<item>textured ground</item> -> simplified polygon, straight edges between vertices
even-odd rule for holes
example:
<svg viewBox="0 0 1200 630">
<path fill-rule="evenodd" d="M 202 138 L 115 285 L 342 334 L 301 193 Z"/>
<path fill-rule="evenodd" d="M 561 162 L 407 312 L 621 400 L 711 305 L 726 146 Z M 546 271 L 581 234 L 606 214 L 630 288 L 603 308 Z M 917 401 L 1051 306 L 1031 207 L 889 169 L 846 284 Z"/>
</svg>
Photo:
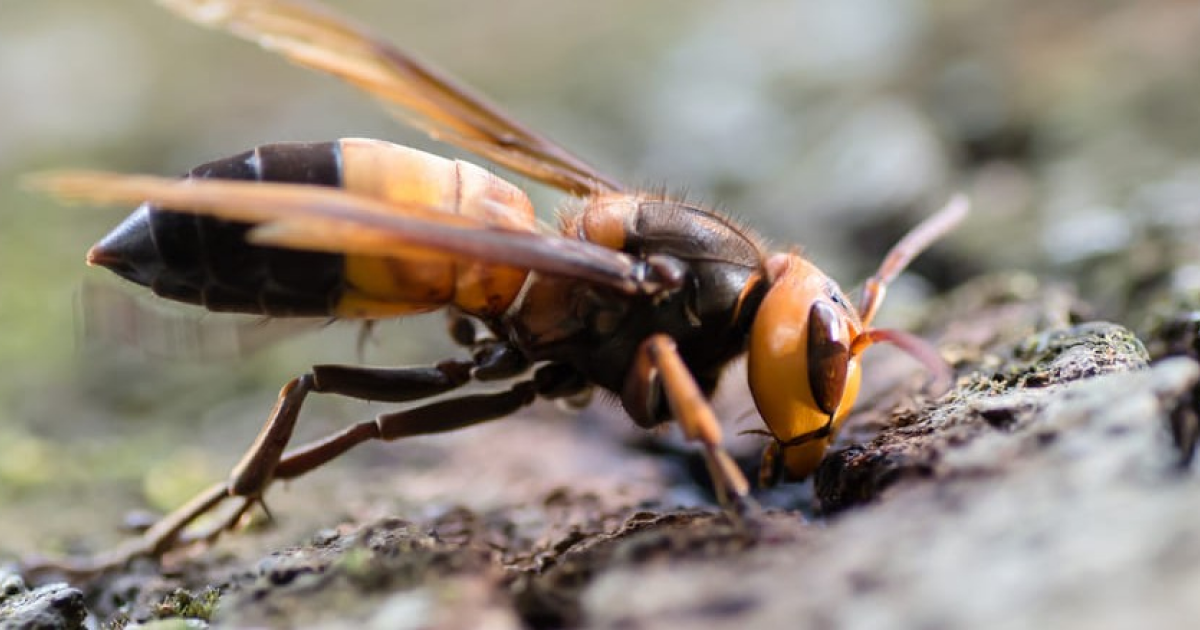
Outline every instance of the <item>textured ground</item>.
<svg viewBox="0 0 1200 630">
<path fill-rule="evenodd" d="M 703 496 L 688 471 L 692 463 L 667 442 L 649 464 L 643 447 L 567 425 L 574 445 L 546 440 L 546 422 L 518 422 L 503 429 L 509 439 L 577 451 L 538 464 L 558 487 L 524 486 L 522 496 L 464 496 L 462 505 L 438 504 L 412 514 L 350 519 L 261 551 L 250 531 L 197 555 L 169 557 L 162 569 L 149 562 L 100 578 L 24 592 L 14 582 L 0 608 L 6 614 L 79 615 L 82 605 L 102 619 L 135 621 L 186 616 L 235 627 L 262 626 L 497 628 L 542 627 L 783 627 L 800 619 L 812 627 L 885 628 L 1125 627 L 1135 622 L 1161 628 L 1186 626 L 1200 608 L 1188 595 L 1200 582 L 1200 487 L 1172 439 L 1172 420 L 1186 416 L 1200 371 L 1190 358 L 1167 358 L 1150 365 L 1144 344 L 1126 328 L 1103 322 L 1077 322 L 1070 300 L 1023 276 L 972 282 L 943 300 L 930 322 L 946 352 L 960 357 L 958 386 L 935 401 L 912 391 L 921 379 L 902 358 L 884 362 L 895 388 L 876 391 L 852 420 L 844 445 L 827 458 L 815 477 L 817 515 L 801 492 L 763 495 L 768 511 L 750 523 L 738 523 L 711 508 L 677 507 L 662 497 Z M 466 449 L 430 466 L 422 475 L 462 479 L 467 461 L 487 456 L 493 477 L 523 468 L 526 451 L 499 441 L 486 451 Z M 598 485 L 581 463 L 589 456 L 644 479 L 641 487 L 614 478 Z"/>
<path fill-rule="evenodd" d="M 0 534 L 0 621 L 17 626 L 71 627 L 201 618 L 220 627 L 510 628 L 515 627 L 1109 628 L 1195 626 L 1200 568 L 1200 482 L 1189 457 L 1200 423 L 1196 366 L 1200 262 L 1200 119 L 1200 12 L 1178 0 L 1098 4 L 1091 0 L 993 0 L 951 3 L 893 0 L 744 4 L 675 0 L 592 3 L 346 2 L 337 5 L 463 78 L 621 179 L 718 203 L 786 248 L 795 243 L 850 290 L 900 234 L 958 189 L 975 203 L 972 218 L 899 280 L 881 314 L 886 323 L 933 339 L 959 375 L 955 388 L 935 401 L 920 392 L 922 375 L 906 356 L 872 348 L 863 395 L 838 444 L 812 481 L 757 495 L 767 512 L 753 523 L 734 524 L 714 509 L 701 462 L 673 436 L 640 433 L 602 400 L 577 415 L 546 405 L 505 421 L 438 438 L 370 446 L 267 496 L 276 518 L 197 550 L 92 579 L 18 575 L 6 564 L 28 554 L 86 554 L 118 544 L 137 526 L 225 474 L 252 438 L 279 385 L 312 362 L 358 362 L 356 329 L 335 326 L 257 354 L 240 352 L 279 330 L 193 314 L 95 348 L 76 349 L 71 332 L 91 311 L 82 254 L 129 209 L 66 208 L 22 190 L 17 178 L 36 169 L 87 166 L 167 175 L 262 142 L 370 136 L 451 153 L 401 129 L 368 98 L 171 17 L 148 1 L 115 8 L 88 0 L 6 3 L 0 26 L 0 82 L 13 97 L 0 100 Z M 392 366 L 447 357 L 441 321 L 381 324 L 365 360 Z M 734 449 L 752 476 L 760 440 L 737 432 L 758 428 L 736 370 L 717 405 Z M 306 439 L 325 434 L 382 409 L 315 396 L 298 428 Z M 558 196 L 529 186 L 542 217 L 551 221 Z"/>
</svg>

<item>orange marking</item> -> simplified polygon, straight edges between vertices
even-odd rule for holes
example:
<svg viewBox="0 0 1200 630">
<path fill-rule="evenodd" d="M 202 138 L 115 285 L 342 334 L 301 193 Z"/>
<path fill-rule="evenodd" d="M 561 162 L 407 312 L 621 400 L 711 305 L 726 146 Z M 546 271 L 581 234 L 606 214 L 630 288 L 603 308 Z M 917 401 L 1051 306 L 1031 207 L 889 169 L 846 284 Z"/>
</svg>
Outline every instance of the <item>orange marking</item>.
<svg viewBox="0 0 1200 630">
<path fill-rule="evenodd" d="M 628 224 L 638 211 L 639 199 L 633 196 L 623 195 L 607 195 L 592 200 L 587 209 L 580 216 L 582 235 L 585 240 L 620 251 L 624 248 L 626 236 L 631 226 Z"/>
<path fill-rule="evenodd" d="M 647 351 L 660 372 L 664 388 L 673 413 L 680 424 L 687 439 L 699 441 L 705 445 L 714 446 L 722 443 L 722 433 L 718 422 L 707 400 L 678 354 L 673 340 L 663 335 L 655 335 L 647 340 Z"/>
<path fill-rule="evenodd" d="M 364 139 L 342 139 L 343 185 L 349 191 L 401 204 L 411 204 L 482 221 L 486 226 L 532 231 L 536 224 L 533 209 L 526 195 L 516 187 L 469 163 L 455 161 L 387 142 Z M 345 317 L 354 312 L 383 317 L 388 313 L 405 314 L 433 309 L 451 302 L 469 314 L 495 317 L 506 310 L 519 293 L 528 271 L 464 260 L 423 249 L 399 250 L 395 257 L 349 256 L 346 260 L 345 277 L 348 289 L 336 310 Z M 411 206 L 398 205 L 397 214 L 412 215 Z"/>
</svg>

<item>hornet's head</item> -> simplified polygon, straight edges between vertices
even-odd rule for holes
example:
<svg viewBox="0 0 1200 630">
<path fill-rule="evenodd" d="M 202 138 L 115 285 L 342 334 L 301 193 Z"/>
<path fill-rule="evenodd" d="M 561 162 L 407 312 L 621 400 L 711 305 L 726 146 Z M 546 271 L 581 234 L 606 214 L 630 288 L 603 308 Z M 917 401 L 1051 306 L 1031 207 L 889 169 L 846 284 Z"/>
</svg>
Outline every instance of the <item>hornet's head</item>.
<svg viewBox="0 0 1200 630">
<path fill-rule="evenodd" d="M 766 260 L 766 279 L 770 285 L 751 326 L 747 368 L 751 392 L 772 440 L 764 453 L 760 483 L 768 486 L 782 478 L 795 481 L 809 476 L 816 468 L 857 398 L 861 377 L 860 356 L 867 347 L 878 342 L 893 343 L 923 363 L 934 376 L 935 389 L 948 387 L 952 372 L 931 344 L 900 330 L 871 329 L 871 322 L 885 295 L 887 285 L 921 252 L 960 222 L 967 215 L 968 203 L 962 195 L 954 197 L 949 204 L 914 228 L 892 248 L 874 275 L 866 281 L 859 308 L 852 306 L 836 283 L 810 262 L 797 254 L 777 254 Z"/>
<path fill-rule="evenodd" d="M 853 351 L 854 341 L 862 335 L 863 326 L 858 313 L 848 301 L 838 285 L 810 262 L 796 255 L 780 254 L 767 261 L 772 284 L 759 309 L 751 330 L 747 369 L 752 395 L 773 439 L 764 458 L 764 482 L 772 483 L 781 475 L 788 479 L 803 479 L 815 469 L 857 396 L 861 374 L 859 358 Z"/>
</svg>

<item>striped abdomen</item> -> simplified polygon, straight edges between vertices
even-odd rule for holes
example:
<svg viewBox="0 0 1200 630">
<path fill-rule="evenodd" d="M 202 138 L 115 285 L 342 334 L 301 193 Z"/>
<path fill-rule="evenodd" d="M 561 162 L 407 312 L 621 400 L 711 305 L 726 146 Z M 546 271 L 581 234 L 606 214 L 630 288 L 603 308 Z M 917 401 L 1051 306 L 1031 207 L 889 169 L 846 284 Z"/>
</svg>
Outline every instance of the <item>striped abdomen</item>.
<svg viewBox="0 0 1200 630">
<path fill-rule="evenodd" d="M 415 259 L 308 252 L 252 245 L 245 238 L 250 225 L 175 212 L 144 204 L 89 251 L 89 262 L 102 265 L 168 299 L 201 305 L 211 310 L 279 316 L 330 316 L 356 318 L 379 318 L 432 310 L 452 303 L 467 312 L 485 317 L 498 315 L 513 302 L 527 274 L 521 270 L 442 259 Z M 335 142 L 271 144 L 197 167 L 187 177 L 267 181 L 338 187 L 375 198 L 412 203 L 483 219 L 486 223 L 512 229 L 534 230 L 534 214 L 527 198 L 520 190 L 473 165 L 374 140 L 344 139 Z"/>
</svg>

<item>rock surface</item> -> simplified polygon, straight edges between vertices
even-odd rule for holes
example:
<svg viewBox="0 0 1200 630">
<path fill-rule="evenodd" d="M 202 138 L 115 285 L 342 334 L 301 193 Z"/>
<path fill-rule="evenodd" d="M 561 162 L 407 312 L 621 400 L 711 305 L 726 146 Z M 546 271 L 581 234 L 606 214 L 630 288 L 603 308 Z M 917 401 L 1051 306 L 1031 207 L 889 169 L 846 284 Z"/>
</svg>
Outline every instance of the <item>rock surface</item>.
<svg viewBox="0 0 1200 630">
<path fill-rule="evenodd" d="M 82 627 L 88 614 L 84 601 L 84 593 L 64 583 L 47 583 L 30 590 L 15 572 L 0 569 L 0 628 L 20 628 L 32 630 L 46 630 Z"/>
<path fill-rule="evenodd" d="M 980 279 L 945 298 L 932 321 L 947 353 L 959 356 L 957 386 L 934 401 L 923 398 L 908 363 L 884 363 L 880 381 L 890 384 L 851 418 L 848 431 L 815 475 L 818 516 L 806 519 L 804 495 L 763 495 L 770 508 L 758 518 L 742 523 L 710 508 L 685 508 L 569 487 L 523 501 L 507 500 L 487 509 L 460 507 L 410 518 L 386 517 L 344 524 L 260 559 L 241 553 L 171 560 L 163 569 L 140 562 L 126 572 L 68 586 L 46 586 L 0 605 L 9 624 L 35 600 L 46 610 L 81 610 L 82 588 L 98 617 L 144 623 L 171 617 L 231 627 L 506 628 L 536 627 L 639 628 L 827 627 L 848 628 L 1062 628 L 1187 627 L 1200 613 L 1200 547 L 1200 484 L 1181 461 L 1170 431 L 1171 417 L 1200 379 L 1200 369 L 1190 357 L 1173 357 L 1152 364 L 1139 338 L 1115 323 L 1073 321 L 1075 308 L 1056 288 L 1014 276 Z M 82 618 L 62 616 L 62 627 L 79 627 Z"/>
</svg>

